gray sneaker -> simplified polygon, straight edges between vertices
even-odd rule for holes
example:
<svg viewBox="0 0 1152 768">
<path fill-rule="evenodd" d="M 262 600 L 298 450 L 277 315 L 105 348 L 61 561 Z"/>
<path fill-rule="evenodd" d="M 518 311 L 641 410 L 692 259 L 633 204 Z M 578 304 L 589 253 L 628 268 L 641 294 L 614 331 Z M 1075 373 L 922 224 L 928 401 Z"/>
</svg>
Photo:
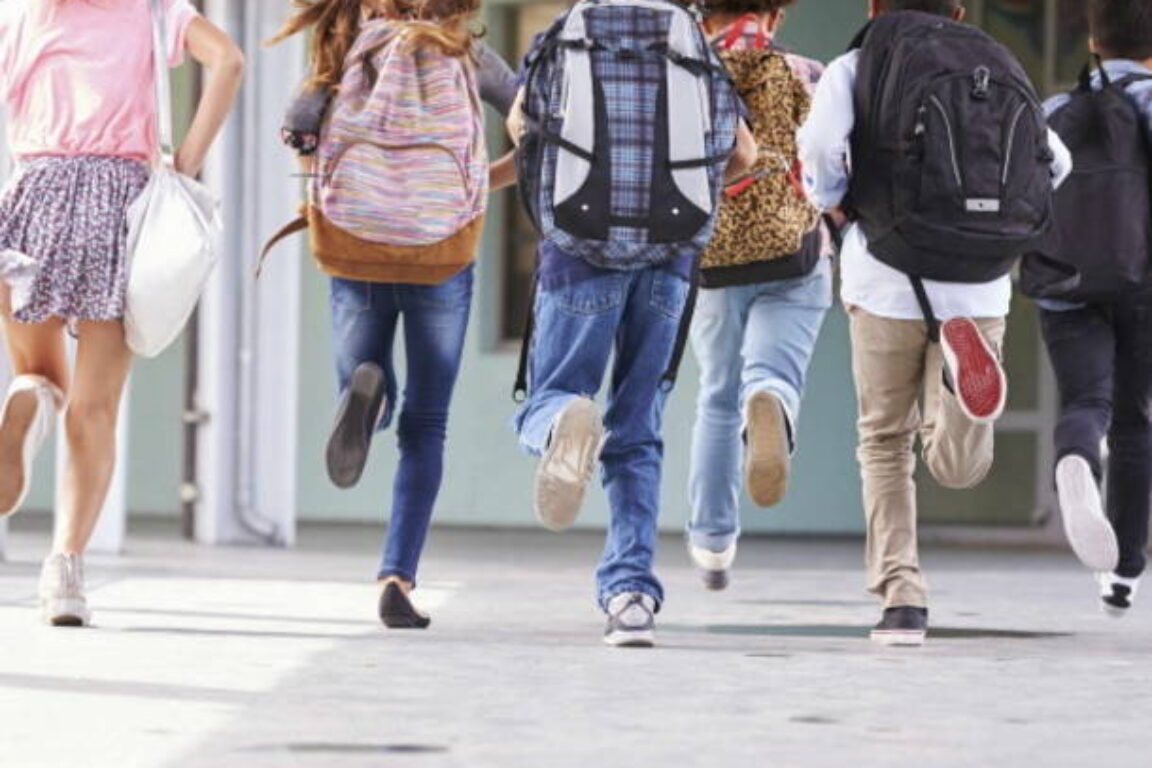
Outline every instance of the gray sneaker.
<svg viewBox="0 0 1152 768">
<path fill-rule="evenodd" d="M 607 601 L 606 611 L 608 616 L 604 639 L 605 644 L 616 647 L 649 648 L 655 645 L 655 621 L 656 601 L 650 596 L 637 592 L 626 592 L 614 596 Z"/>
<path fill-rule="evenodd" d="M 45 559 L 42 567 L 39 590 L 43 622 L 53 626 L 82 627 L 89 624 L 91 616 L 84 593 L 83 561 L 80 555 L 54 554 Z"/>
<path fill-rule="evenodd" d="M 606 435 L 598 407 L 590 398 L 581 397 L 575 399 L 561 411 L 554 424 L 549 444 L 540 460 L 535 477 L 534 507 L 537 517 L 543 526 L 554 531 L 564 531 L 576 521 L 583 503 L 587 486 L 592 478 L 606 439 Z"/>
</svg>

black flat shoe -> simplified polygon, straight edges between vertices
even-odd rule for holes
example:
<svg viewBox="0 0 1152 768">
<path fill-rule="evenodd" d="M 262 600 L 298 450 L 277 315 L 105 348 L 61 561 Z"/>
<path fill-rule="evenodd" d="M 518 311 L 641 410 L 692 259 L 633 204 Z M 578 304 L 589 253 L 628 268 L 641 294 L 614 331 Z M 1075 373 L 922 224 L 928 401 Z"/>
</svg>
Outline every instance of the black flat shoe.
<svg viewBox="0 0 1152 768">
<path fill-rule="evenodd" d="M 388 582 L 381 595 L 379 605 L 379 616 L 386 627 L 393 629 L 425 629 L 430 625 L 431 621 L 430 617 L 416 609 L 400 586 L 394 582 Z"/>
<path fill-rule="evenodd" d="M 326 464 L 330 479 L 337 487 L 345 489 L 354 486 L 359 480 L 366 464 L 372 439 L 385 406 L 385 374 L 379 366 L 373 363 L 362 363 L 353 372 L 349 385 L 339 409 L 326 449 Z"/>
</svg>

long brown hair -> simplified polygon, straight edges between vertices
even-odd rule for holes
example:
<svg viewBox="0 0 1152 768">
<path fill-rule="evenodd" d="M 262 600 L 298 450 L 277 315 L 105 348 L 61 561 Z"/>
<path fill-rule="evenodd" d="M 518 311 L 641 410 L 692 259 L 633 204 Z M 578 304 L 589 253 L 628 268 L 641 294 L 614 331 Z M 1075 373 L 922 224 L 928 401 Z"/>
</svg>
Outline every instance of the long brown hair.
<svg viewBox="0 0 1152 768">
<path fill-rule="evenodd" d="M 480 35 L 468 27 L 469 23 L 480 8 L 480 0 L 381 0 L 380 4 L 384 17 L 396 21 L 400 32 L 409 44 L 416 48 L 431 47 L 438 48 L 447 56 L 465 56 L 471 52 L 472 41 Z"/>
<path fill-rule="evenodd" d="M 311 76 L 309 83 L 312 87 L 335 88 L 341 81 L 348 54 L 360 32 L 366 16 L 370 19 L 377 14 L 365 13 L 366 0 L 292 0 L 296 10 L 268 45 L 274 45 L 296 34 L 312 29 L 314 33 L 310 44 Z M 470 53 L 473 40 L 478 36 L 468 25 L 480 7 L 480 0 L 380 0 L 377 4 L 380 17 L 395 21 L 408 43 L 416 47 L 437 47 L 447 55 L 462 56 Z"/>
<path fill-rule="evenodd" d="M 310 86 L 332 88 L 338 86 L 341 81 L 346 58 L 360 32 L 364 16 L 364 0 L 292 0 L 296 11 L 286 22 L 276 36 L 269 41 L 269 45 L 277 44 L 296 34 L 314 29 L 310 47 L 311 71 Z"/>
</svg>

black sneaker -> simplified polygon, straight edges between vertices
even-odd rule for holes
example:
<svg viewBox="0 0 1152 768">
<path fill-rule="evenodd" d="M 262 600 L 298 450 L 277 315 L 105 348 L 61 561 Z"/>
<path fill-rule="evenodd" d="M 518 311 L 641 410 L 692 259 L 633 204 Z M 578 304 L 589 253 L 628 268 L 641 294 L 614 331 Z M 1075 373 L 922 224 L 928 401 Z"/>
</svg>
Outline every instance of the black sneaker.
<svg viewBox="0 0 1152 768">
<path fill-rule="evenodd" d="M 352 374 L 348 388 L 340 405 L 326 449 L 326 463 L 330 479 L 338 488 L 349 488 L 355 485 L 361 477 L 367 460 L 372 439 L 387 404 L 385 394 L 385 375 L 381 367 L 368 361 L 359 365 Z"/>
<path fill-rule="evenodd" d="M 649 648 L 655 645 L 655 627 L 654 616 L 656 608 L 655 600 L 650 596 L 637 592 L 627 592 L 616 595 L 608 600 L 606 610 L 608 617 L 604 638 L 606 644 L 617 647 Z"/>
<path fill-rule="evenodd" d="M 928 609 L 911 606 L 896 606 L 884 610 L 881 621 L 872 629 L 871 636 L 873 641 L 886 646 L 923 646 L 928 626 Z"/>
<path fill-rule="evenodd" d="M 1102 603 L 1102 608 L 1106 614 L 1118 618 L 1125 616 L 1131 609 L 1140 581 L 1139 577 L 1131 578 L 1122 577 L 1113 573 L 1100 573 L 1098 577 Z"/>
<path fill-rule="evenodd" d="M 426 629 L 431 624 L 431 618 L 416 608 L 399 584 L 390 580 L 385 586 L 381 594 L 378 611 L 381 620 L 389 629 Z"/>
</svg>

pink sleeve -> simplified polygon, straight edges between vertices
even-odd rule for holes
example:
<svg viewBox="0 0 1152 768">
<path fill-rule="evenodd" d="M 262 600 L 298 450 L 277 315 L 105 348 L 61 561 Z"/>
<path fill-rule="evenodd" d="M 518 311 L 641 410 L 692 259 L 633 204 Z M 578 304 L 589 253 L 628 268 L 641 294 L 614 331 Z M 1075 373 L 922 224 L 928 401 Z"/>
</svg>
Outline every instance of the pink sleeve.
<svg viewBox="0 0 1152 768">
<path fill-rule="evenodd" d="M 189 24 L 200 15 L 191 4 L 189 0 L 167 0 L 168 5 L 167 18 L 167 38 L 169 66 L 176 67 L 183 63 L 186 44 L 186 34 Z"/>
</svg>

